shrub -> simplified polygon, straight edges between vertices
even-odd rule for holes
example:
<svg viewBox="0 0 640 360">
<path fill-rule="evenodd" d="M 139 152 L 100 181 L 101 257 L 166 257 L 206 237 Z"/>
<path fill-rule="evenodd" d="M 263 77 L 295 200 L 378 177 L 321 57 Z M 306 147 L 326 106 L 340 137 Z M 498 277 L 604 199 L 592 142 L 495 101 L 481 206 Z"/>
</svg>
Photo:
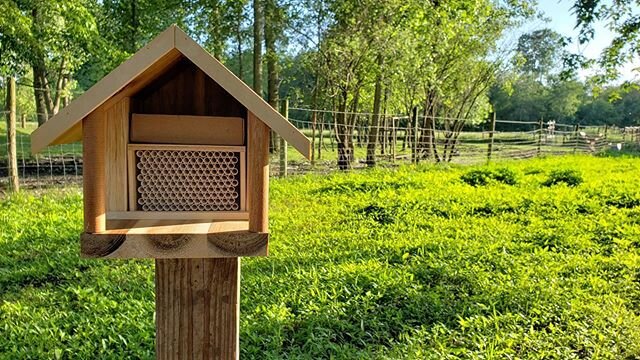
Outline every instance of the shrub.
<svg viewBox="0 0 640 360">
<path fill-rule="evenodd" d="M 495 181 L 510 185 L 515 185 L 517 182 L 517 176 L 515 172 L 508 168 L 500 168 L 498 169 L 474 169 L 462 175 L 461 180 L 471 186 L 483 186 L 488 185 L 491 181 Z"/>
<path fill-rule="evenodd" d="M 487 169 L 476 169 L 470 171 L 466 173 L 461 176 L 461 180 L 469 185 L 474 186 L 483 186 L 488 184 L 492 177 L 491 171 Z"/>
<path fill-rule="evenodd" d="M 383 225 L 387 225 L 395 222 L 395 217 L 394 212 L 390 209 L 378 205 L 372 204 L 360 209 L 357 213 L 362 215 L 367 218 L 371 219 L 376 222 Z"/>
<path fill-rule="evenodd" d="M 496 170 L 493 174 L 493 177 L 496 181 L 510 185 L 515 185 L 517 182 L 517 177 L 516 173 L 512 170 L 508 168 L 501 168 Z"/>
<path fill-rule="evenodd" d="M 559 170 L 553 170 L 543 185 L 548 187 L 562 183 L 563 183 L 569 186 L 575 186 L 580 185 L 583 181 L 582 177 L 579 171 L 571 169 L 561 169 Z"/>
</svg>

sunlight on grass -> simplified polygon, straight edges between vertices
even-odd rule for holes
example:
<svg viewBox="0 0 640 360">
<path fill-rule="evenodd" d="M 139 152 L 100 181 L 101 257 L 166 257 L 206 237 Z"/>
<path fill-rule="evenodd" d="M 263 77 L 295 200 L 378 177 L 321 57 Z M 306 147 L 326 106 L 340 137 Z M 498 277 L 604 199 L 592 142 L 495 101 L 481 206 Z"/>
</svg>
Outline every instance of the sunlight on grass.
<svg viewBox="0 0 640 360">
<path fill-rule="evenodd" d="M 637 183 L 640 161 L 628 158 L 598 158 L 577 156 L 539 159 L 474 167 L 425 165 L 326 175 L 309 175 L 271 181 L 270 257 L 243 259 L 241 307 L 241 359 L 394 358 L 636 358 L 640 355 L 640 190 Z M 16 195 L 0 202 L 0 327 L 0 358 L 154 358 L 153 261 L 79 260 L 78 237 L 82 227 L 81 193 L 73 190 L 47 192 L 42 196 Z M 568 184 L 574 177 L 560 177 L 558 170 L 581 178 L 582 183 Z"/>
</svg>

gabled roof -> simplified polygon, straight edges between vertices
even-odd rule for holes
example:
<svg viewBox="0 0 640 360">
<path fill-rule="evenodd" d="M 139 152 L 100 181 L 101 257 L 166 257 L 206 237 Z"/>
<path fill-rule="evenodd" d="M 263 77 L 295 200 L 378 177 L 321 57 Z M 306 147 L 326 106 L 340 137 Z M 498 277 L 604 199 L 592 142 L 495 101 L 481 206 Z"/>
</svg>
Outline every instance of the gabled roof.
<svg viewBox="0 0 640 360">
<path fill-rule="evenodd" d="M 82 139 L 82 119 L 101 106 L 108 106 L 124 97 L 133 95 L 153 80 L 156 76 L 172 66 L 182 57 L 188 59 L 235 98 L 252 113 L 293 146 L 306 157 L 310 157 L 310 141 L 301 132 L 223 65 L 195 42 L 177 26 L 172 25 L 157 37 L 63 109 L 31 134 L 32 153 L 36 153 L 50 145 L 75 142 Z"/>
</svg>

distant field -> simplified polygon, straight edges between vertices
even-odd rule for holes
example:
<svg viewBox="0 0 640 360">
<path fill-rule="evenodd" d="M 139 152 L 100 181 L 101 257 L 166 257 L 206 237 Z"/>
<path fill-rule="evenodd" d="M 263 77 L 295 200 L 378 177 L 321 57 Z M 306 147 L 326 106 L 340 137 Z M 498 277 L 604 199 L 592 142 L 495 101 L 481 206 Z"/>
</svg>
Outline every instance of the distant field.
<svg viewBox="0 0 640 360">
<path fill-rule="evenodd" d="M 537 149 L 537 135 L 523 132 L 510 132 L 506 131 L 496 133 L 494 140 L 494 150 L 499 158 L 501 150 L 505 158 L 515 157 L 511 152 L 531 152 Z M 486 156 L 489 139 L 488 133 L 479 131 L 477 132 L 464 132 L 460 135 L 456 144 L 457 156 L 454 158 L 455 162 L 469 163 Z M 51 146 L 37 155 L 39 159 L 52 159 L 60 161 L 64 158 L 76 157 L 81 159 L 82 149 L 81 144 L 75 143 L 73 144 Z M 322 134 L 322 143 L 319 131 L 315 133 L 315 144 L 316 154 L 319 143 L 322 151 L 320 162 L 335 162 L 337 158 L 336 142 L 333 133 L 325 129 Z M 36 124 L 28 121 L 26 129 L 18 128 L 17 147 L 18 159 L 28 161 L 35 161 L 35 157 L 31 153 L 31 144 L 29 134 L 36 129 Z M 542 152 L 571 152 L 573 148 L 573 143 L 570 135 L 559 135 L 543 139 Z M 411 142 L 405 143 L 405 129 L 398 129 L 396 133 L 395 155 L 399 161 L 405 160 L 411 156 Z M 364 136 L 358 142 L 356 130 L 354 137 L 354 149 L 356 162 L 366 158 L 366 140 Z M 6 160 L 6 126 L 4 122 L 0 122 L 0 163 Z M 622 142 L 623 138 L 619 133 L 612 130 L 608 132 L 607 142 Z M 289 159 L 294 162 L 300 162 L 304 160 L 293 148 L 289 146 Z M 385 156 L 380 156 L 381 160 L 391 160 L 392 146 L 390 139 Z M 307 137 L 311 138 L 313 132 L 309 129 L 301 130 Z M 598 128 L 591 128 L 586 132 L 591 136 L 598 132 Z M 438 131 L 437 140 L 441 145 L 444 140 L 442 133 Z M 376 153 L 381 154 L 382 144 L 378 144 Z M 583 146 L 579 146 L 580 151 L 590 150 Z"/>
<path fill-rule="evenodd" d="M 427 165 L 323 175 L 307 175 L 272 181 L 270 227 L 272 235 L 269 258 L 243 259 L 241 307 L 241 359 L 363 359 L 524 358 L 539 359 L 601 358 L 632 359 L 640 357 L 640 191 L 638 184 L 640 160 L 626 157 L 612 158 L 569 156 L 499 163 L 490 167 L 439 166 Z M 52 359 L 61 358 L 95 359 L 154 358 L 154 326 L 153 261 L 80 260 L 77 240 L 82 228 L 81 194 L 77 188 L 23 194 L 0 201 L 0 359 Z"/>
</svg>

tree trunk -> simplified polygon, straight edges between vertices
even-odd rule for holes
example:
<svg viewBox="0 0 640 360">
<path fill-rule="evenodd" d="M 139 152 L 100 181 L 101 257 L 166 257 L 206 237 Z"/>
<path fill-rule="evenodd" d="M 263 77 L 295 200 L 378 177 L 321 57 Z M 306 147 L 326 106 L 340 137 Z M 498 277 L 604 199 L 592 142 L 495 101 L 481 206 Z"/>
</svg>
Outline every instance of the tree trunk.
<svg viewBox="0 0 640 360">
<path fill-rule="evenodd" d="M 37 65 L 32 66 L 33 72 L 33 79 L 34 95 L 36 107 L 37 117 L 39 127 L 44 124 L 48 119 L 48 114 L 47 109 L 46 102 L 43 89 L 44 89 L 44 85 L 42 82 L 43 74 L 45 70 Z"/>
<path fill-rule="evenodd" d="M 323 135 L 324 130 L 325 126 L 325 114 L 323 113 L 321 117 L 320 127 L 319 132 L 319 139 L 317 149 L 318 153 L 317 160 L 320 160 L 322 157 L 322 149 L 324 136 Z"/>
<path fill-rule="evenodd" d="M 52 115 L 57 114 L 59 110 L 61 101 L 61 95 L 63 91 L 65 83 L 65 77 L 63 74 L 64 72 L 65 62 L 62 58 L 57 76 L 55 90 L 55 97 L 53 101 L 53 106 Z"/>
<path fill-rule="evenodd" d="M 238 62 L 238 77 L 242 80 L 244 81 L 243 52 L 242 47 L 242 30 L 241 26 L 242 22 L 239 18 L 238 21 L 236 31 L 237 52 Z"/>
<path fill-rule="evenodd" d="M 128 46 L 128 52 L 132 54 L 136 52 L 137 48 L 136 42 L 137 38 L 138 27 L 137 10 L 137 0 L 131 0 L 131 31 Z"/>
<path fill-rule="evenodd" d="M 274 0 L 264 0 L 264 14 L 265 18 L 264 29 L 264 35 L 266 51 L 267 73 L 267 100 L 274 109 L 278 109 L 279 72 L 278 65 L 278 61 L 276 49 L 276 40 L 277 36 L 276 31 L 272 17 L 276 10 Z M 271 154 L 278 150 L 277 137 L 275 132 L 271 130 L 270 144 L 269 149 Z"/>
<path fill-rule="evenodd" d="M 380 123 L 380 115 L 382 95 L 382 70 L 384 59 L 380 54 L 377 58 L 377 63 L 379 70 L 376 80 L 374 95 L 374 99 L 372 121 L 372 126 L 369 132 L 367 148 L 366 163 L 368 167 L 372 167 L 376 165 L 375 152 L 378 140 L 378 134 Z"/>
<path fill-rule="evenodd" d="M 263 15 L 262 0 L 253 0 L 254 21 L 253 28 L 254 36 L 253 73 L 253 90 L 262 98 L 262 49 Z"/>
<path fill-rule="evenodd" d="M 6 101 L 6 110 L 8 111 L 6 119 L 7 123 L 7 155 L 9 183 L 10 189 L 14 192 L 19 192 L 19 186 L 17 158 L 16 133 L 16 85 L 15 78 L 11 77 L 7 78 Z"/>
<path fill-rule="evenodd" d="M 69 96 L 65 95 L 61 97 L 62 106 L 63 108 L 67 106 L 68 106 L 69 100 Z M 63 82 L 62 89 L 66 89 L 69 82 L 69 75 L 66 75 L 63 80 Z"/>
<path fill-rule="evenodd" d="M 51 96 L 51 91 L 49 83 L 47 78 L 46 73 L 42 73 L 42 77 L 41 81 L 43 86 L 43 90 L 42 91 L 44 96 L 45 102 L 47 108 L 47 112 L 48 118 L 50 118 L 55 114 L 54 111 L 54 105 L 53 100 Z"/>
<path fill-rule="evenodd" d="M 346 110 L 347 110 L 347 92 L 345 88 L 341 93 L 338 108 L 338 112 L 336 115 L 336 129 L 337 151 L 337 162 L 339 170 L 348 170 L 351 165 L 351 153 L 352 151 L 349 142 L 349 135 Z"/>
</svg>

